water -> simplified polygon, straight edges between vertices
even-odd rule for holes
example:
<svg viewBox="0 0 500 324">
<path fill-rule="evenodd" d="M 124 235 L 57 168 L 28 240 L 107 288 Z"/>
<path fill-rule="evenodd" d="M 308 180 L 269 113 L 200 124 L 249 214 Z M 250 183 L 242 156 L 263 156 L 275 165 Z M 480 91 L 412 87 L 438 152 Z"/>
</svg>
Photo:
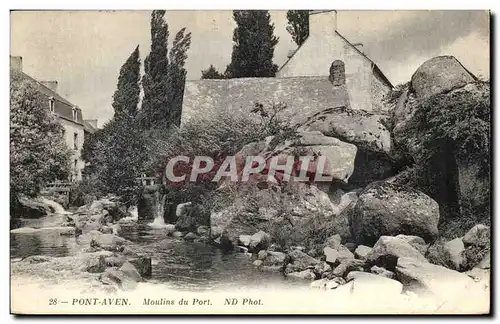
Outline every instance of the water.
<svg viewBox="0 0 500 324">
<path fill-rule="evenodd" d="M 246 287 L 259 287 L 263 288 L 281 286 L 298 286 L 305 287 L 309 283 L 302 281 L 288 280 L 278 273 L 264 273 L 255 269 L 249 256 L 242 253 L 225 253 L 211 245 L 194 242 L 188 242 L 167 236 L 165 230 L 160 227 L 160 220 L 156 220 L 152 223 L 140 222 L 121 223 L 117 234 L 133 242 L 132 249 L 151 257 L 152 261 L 152 277 L 148 282 L 161 284 L 176 290 L 203 291 L 225 288 L 238 289 L 246 289 Z M 56 227 L 48 228 L 39 227 L 46 221 L 52 225 L 57 215 L 52 215 L 43 219 L 31 220 L 24 224 L 36 229 L 32 231 L 23 227 L 22 233 L 10 233 L 11 242 L 10 249 L 12 259 L 24 258 L 30 255 L 44 255 L 58 257 L 72 255 L 81 248 L 77 243 L 74 236 L 60 235 L 61 229 Z"/>
</svg>

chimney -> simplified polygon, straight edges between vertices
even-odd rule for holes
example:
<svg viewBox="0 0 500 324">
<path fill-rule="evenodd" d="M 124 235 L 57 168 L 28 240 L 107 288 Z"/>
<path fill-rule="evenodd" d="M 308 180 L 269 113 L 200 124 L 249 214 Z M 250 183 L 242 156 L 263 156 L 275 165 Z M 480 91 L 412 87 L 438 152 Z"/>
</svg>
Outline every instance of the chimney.
<svg viewBox="0 0 500 324">
<path fill-rule="evenodd" d="M 351 44 L 358 49 L 361 53 L 365 53 L 363 51 L 363 43 L 353 43 L 355 44 Z"/>
<path fill-rule="evenodd" d="M 96 119 L 86 119 L 85 121 L 91 125 L 95 128 L 98 128 L 97 125 L 98 120 Z"/>
<path fill-rule="evenodd" d="M 330 36 L 334 35 L 337 28 L 337 10 L 312 10 L 309 14 L 309 32 L 311 36 Z"/>
<path fill-rule="evenodd" d="M 54 92 L 58 93 L 57 92 L 58 86 L 58 81 L 40 81 L 40 83 Z"/>
<path fill-rule="evenodd" d="M 23 71 L 22 61 L 22 57 L 20 56 L 10 56 L 10 68 L 16 71 L 21 72 Z"/>
</svg>

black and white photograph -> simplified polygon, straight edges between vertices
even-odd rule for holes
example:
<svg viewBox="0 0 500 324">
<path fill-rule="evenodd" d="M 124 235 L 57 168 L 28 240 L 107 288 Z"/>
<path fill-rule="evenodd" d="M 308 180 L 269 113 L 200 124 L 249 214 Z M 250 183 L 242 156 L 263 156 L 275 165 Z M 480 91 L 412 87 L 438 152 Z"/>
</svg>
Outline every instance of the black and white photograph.
<svg viewBox="0 0 500 324">
<path fill-rule="evenodd" d="M 491 314 L 492 127 L 490 84 L 490 10 L 339 10 L 332 8 L 301 10 L 200 10 L 10 10 L 9 157 L 10 314 L 19 315 L 99 315 L 254 315 Z"/>
</svg>

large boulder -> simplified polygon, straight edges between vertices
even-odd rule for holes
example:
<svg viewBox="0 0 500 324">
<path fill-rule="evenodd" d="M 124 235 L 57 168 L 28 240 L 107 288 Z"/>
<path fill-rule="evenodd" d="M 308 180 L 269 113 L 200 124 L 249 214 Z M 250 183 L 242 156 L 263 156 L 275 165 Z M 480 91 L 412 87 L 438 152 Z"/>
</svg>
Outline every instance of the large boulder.
<svg viewBox="0 0 500 324">
<path fill-rule="evenodd" d="M 438 241 L 429 247 L 427 255 L 427 259 L 432 263 L 446 267 L 455 270 L 461 270 L 465 266 L 466 262 L 465 253 L 464 254 L 465 248 L 461 238 L 457 238 L 447 242 Z"/>
<path fill-rule="evenodd" d="M 101 249 L 113 252 L 118 252 L 123 251 L 124 247 L 131 243 L 128 240 L 113 234 L 104 234 L 98 231 L 91 231 L 84 235 L 83 235 L 78 238 L 80 244 L 88 244 L 94 248 L 101 248 Z"/>
<path fill-rule="evenodd" d="M 396 267 L 397 260 L 402 257 L 409 257 L 423 262 L 427 262 L 424 256 L 418 252 L 418 251 L 405 241 L 394 237 L 386 236 L 382 236 L 376 243 L 369 254 L 367 256 L 367 263 L 371 265 L 376 265 L 381 266 L 391 271 Z"/>
<path fill-rule="evenodd" d="M 385 126 L 387 117 L 375 114 L 361 110 L 357 110 L 345 107 L 338 107 L 324 110 L 310 117 L 306 123 L 299 128 L 308 131 L 321 131 L 324 135 L 334 137 L 348 143 L 354 144 L 358 149 L 355 161 L 354 172 L 349 179 L 349 184 L 356 186 L 364 186 L 371 182 L 384 179 L 394 175 L 397 170 L 394 163 L 394 150 L 390 132 Z"/>
<path fill-rule="evenodd" d="M 414 235 L 408 235 L 400 234 L 395 237 L 397 238 L 405 241 L 408 243 L 423 255 L 425 255 L 429 246 L 430 245 L 425 242 L 425 240 L 418 236 Z"/>
<path fill-rule="evenodd" d="M 438 236 L 439 206 L 435 201 L 423 193 L 407 186 L 384 182 L 377 182 L 368 186 L 360 193 L 359 198 L 351 213 L 351 230 L 358 244 L 373 245 L 380 236 L 386 235 L 391 236 L 399 234 L 418 235 L 428 242 L 433 240 Z"/>
<path fill-rule="evenodd" d="M 29 198 L 25 196 L 18 197 L 18 205 L 13 212 L 23 218 L 38 218 L 46 216 L 54 211 L 48 204 L 43 202 L 43 200 L 35 198 Z"/>
<path fill-rule="evenodd" d="M 151 277 L 152 273 L 152 264 L 151 257 L 141 256 L 139 256 L 134 258 L 128 259 L 128 262 L 133 265 L 138 272 L 142 277 Z"/>
<path fill-rule="evenodd" d="M 180 231 L 189 232 L 196 232 L 197 228 L 202 225 L 207 226 L 209 225 L 209 216 L 208 212 L 204 210 L 198 205 L 189 202 L 182 204 L 178 205 L 176 211 L 177 220 L 175 224 L 176 229 Z"/>
<path fill-rule="evenodd" d="M 454 56 L 438 56 L 426 61 L 416 70 L 411 79 L 411 88 L 419 98 L 429 97 L 436 94 L 449 91 L 453 89 L 462 87 L 468 83 L 474 82 L 476 78 L 468 71 L 461 64 Z"/>
<path fill-rule="evenodd" d="M 299 250 L 292 250 L 288 255 L 290 263 L 286 265 L 285 273 L 298 272 L 308 269 L 314 269 L 314 267 L 320 263 L 320 260 L 314 258 Z"/>
<path fill-rule="evenodd" d="M 413 258 L 399 258 L 395 269 L 398 277 L 403 284 L 406 290 L 409 290 L 420 295 L 431 294 L 439 298 L 448 299 L 467 294 L 467 290 L 474 284 L 473 280 L 465 274 L 423 261 Z"/>
<path fill-rule="evenodd" d="M 138 283 L 138 277 L 130 271 L 125 272 L 119 269 L 113 267 L 111 268 L 107 268 L 104 273 L 100 274 L 99 280 L 103 283 L 109 285 L 116 285 L 121 289 L 127 291 L 132 290 L 136 288 Z M 124 269 L 127 270 L 129 269 Z"/>
</svg>

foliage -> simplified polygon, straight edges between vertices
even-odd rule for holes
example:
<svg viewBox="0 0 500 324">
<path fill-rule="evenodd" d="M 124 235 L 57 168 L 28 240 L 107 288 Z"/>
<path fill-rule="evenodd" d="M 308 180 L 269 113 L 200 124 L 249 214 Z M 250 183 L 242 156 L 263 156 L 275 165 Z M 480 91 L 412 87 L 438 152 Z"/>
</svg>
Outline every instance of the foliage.
<svg viewBox="0 0 500 324">
<path fill-rule="evenodd" d="M 39 92 L 36 83 L 26 78 L 20 72 L 11 71 L 10 108 L 10 182 L 11 206 L 16 205 L 18 196 L 22 194 L 32 197 L 38 195 L 44 184 L 59 179 L 67 179 L 70 171 L 70 159 L 71 153 L 63 139 L 64 129 L 55 116 L 49 112 L 46 98 Z"/>
<path fill-rule="evenodd" d="M 168 91 L 168 70 L 169 66 L 168 57 L 168 37 L 169 35 L 168 26 L 164 19 L 165 10 L 153 10 L 151 17 L 151 50 L 144 62 L 144 67 L 145 73 L 142 80 L 144 95 L 142 100 L 141 117 L 142 124 L 146 128 L 153 126 L 157 123 L 166 121 L 170 119 Z"/>
<path fill-rule="evenodd" d="M 286 15 L 288 22 L 287 30 L 291 35 L 293 40 L 298 46 L 302 45 L 309 35 L 309 10 L 289 10 Z"/>
<path fill-rule="evenodd" d="M 224 79 L 226 78 L 224 74 L 219 72 L 215 67 L 211 64 L 209 68 L 201 71 L 202 74 L 201 79 Z"/>
<path fill-rule="evenodd" d="M 184 89 L 187 71 L 184 67 L 187 56 L 187 52 L 191 43 L 191 33 L 184 34 L 186 28 L 182 28 L 176 35 L 169 55 L 170 62 L 168 71 L 169 91 L 167 95 L 169 102 L 171 114 L 170 119 L 167 125 L 173 124 L 174 125 L 179 126 L 181 121 L 182 103 L 183 101 Z"/>
<path fill-rule="evenodd" d="M 138 45 L 120 69 L 120 73 L 118 79 L 117 89 L 113 96 L 113 101 L 112 105 L 115 112 L 115 118 L 119 118 L 124 115 L 131 117 L 135 117 L 137 113 L 140 91 L 140 66 L 141 64 L 139 56 L 139 47 Z"/>
<path fill-rule="evenodd" d="M 168 52 L 168 38 L 169 34 L 168 25 L 164 18 L 165 14 L 165 10 L 153 10 L 151 17 L 151 51 L 144 61 L 145 73 L 142 79 L 142 83 L 144 92 L 140 114 L 140 120 L 144 129 L 148 129 L 154 127 L 162 127 L 180 124 L 180 120 L 186 72 L 184 67 L 191 41 L 191 33 L 185 33 L 185 28 L 183 28 L 177 33 L 173 42 L 171 52 Z"/>
<path fill-rule="evenodd" d="M 256 77 L 272 77 L 276 74 L 278 67 L 272 60 L 274 55 L 274 49 L 279 39 L 273 35 L 275 25 L 271 23 L 270 15 L 267 10 L 234 10 L 233 17 L 237 25 L 233 34 L 233 48 L 231 61 L 226 70 L 226 74 L 231 78 Z"/>
</svg>

